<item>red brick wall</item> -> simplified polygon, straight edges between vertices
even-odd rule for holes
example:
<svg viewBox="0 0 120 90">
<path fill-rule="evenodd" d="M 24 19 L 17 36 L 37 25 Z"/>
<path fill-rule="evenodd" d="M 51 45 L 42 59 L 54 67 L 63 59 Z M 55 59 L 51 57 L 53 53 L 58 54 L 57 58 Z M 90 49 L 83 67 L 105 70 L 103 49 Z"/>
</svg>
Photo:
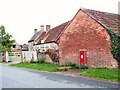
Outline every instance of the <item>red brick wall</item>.
<svg viewBox="0 0 120 90">
<path fill-rule="evenodd" d="M 70 24 L 66 29 L 63 34 L 62 34 L 60 38 L 59 49 L 60 60 L 60 64 L 65 64 L 66 62 L 70 62 L 78 64 L 80 64 L 79 61 L 79 50 L 81 49 L 85 49 L 87 50 L 86 54 L 87 64 L 89 67 L 107 67 L 111 68 L 113 67 L 117 67 L 117 61 L 113 59 L 112 55 L 109 48 L 110 48 L 110 38 L 108 34 L 104 28 L 98 23 L 85 13 L 83 11 L 79 11 Z"/>
</svg>

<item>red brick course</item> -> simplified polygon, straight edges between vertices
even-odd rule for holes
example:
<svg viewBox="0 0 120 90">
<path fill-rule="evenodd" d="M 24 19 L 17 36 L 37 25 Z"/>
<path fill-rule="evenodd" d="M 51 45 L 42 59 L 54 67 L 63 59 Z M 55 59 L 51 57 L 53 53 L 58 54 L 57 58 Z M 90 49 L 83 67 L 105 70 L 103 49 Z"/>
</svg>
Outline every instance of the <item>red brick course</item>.
<svg viewBox="0 0 120 90">
<path fill-rule="evenodd" d="M 59 49 L 60 60 L 60 64 L 65 64 L 66 62 L 70 62 L 78 64 L 80 64 L 79 61 L 79 51 L 80 49 L 84 49 L 88 50 L 86 52 L 87 65 L 90 67 L 106 67 L 110 68 L 117 67 L 117 62 L 113 57 L 110 51 L 110 45 L 111 47 L 110 41 L 110 37 L 107 32 L 105 28 L 104 28 L 97 22 L 81 10 L 77 13 L 77 14 L 73 19 L 69 26 L 65 29 L 64 33 L 62 34 L 60 38 Z"/>
</svg>

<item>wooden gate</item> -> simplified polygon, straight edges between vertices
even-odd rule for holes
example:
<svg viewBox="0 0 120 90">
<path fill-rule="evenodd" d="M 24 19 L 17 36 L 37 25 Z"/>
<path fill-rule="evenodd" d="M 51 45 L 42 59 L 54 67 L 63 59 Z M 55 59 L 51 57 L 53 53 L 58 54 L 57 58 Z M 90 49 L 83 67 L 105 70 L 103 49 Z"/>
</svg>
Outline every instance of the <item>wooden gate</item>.
<svg viewBox="0 0 120 90">
<path fill-rule="evenodd" d="M 20 62 L 21 62 L 21 52 L 8 52 L 8 57 L 9 61 Z"/>
</svg>

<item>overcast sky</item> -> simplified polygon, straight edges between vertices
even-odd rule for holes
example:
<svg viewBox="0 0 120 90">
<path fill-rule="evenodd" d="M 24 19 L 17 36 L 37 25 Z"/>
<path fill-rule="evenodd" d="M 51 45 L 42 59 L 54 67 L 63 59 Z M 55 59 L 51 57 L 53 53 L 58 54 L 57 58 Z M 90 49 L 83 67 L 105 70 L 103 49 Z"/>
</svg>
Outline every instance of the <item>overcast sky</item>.
<svg viewBox="0 0 120 90">
<path fill-rule="evenodd" d="M 0 25 L 4 25 L 6 29 L 6 31 L 12 35 L 13 35 L 13 38 L 20 44 L 28 43 L 26 42 L 30 39 L 34 32 L 34 28 L 37 28 L 39 31 L 40 29 L 40 25 L 51 25 L 51 27 L 54 27 L 69 20 L 71 20 L 79 9 L 81 7 L 89 9 L 97 10 L 102 11 L 113 13 L 118 13 L 118 1 L 120 1 L 120 0 L 0 0 Z"/>
</svg>

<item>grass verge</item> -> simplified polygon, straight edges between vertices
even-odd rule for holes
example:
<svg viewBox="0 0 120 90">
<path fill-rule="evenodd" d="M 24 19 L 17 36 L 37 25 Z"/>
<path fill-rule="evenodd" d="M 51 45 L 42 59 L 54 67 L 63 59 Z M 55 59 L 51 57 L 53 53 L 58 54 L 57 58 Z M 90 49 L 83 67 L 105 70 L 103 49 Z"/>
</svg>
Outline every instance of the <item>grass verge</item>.
<svg viewBox="0 0 120 90">
<path fill-rule="evenodd" d="M 108 80 L 118 82 L 120 82 L 120 70 L 114 69 L 100 68 L 96 68 L 98 69 L 89 69 L 85 71 L 78 74 L 80 76 L 85 76 L 94 78 Z"/>
<path fill-rule="evenodd" d="M 56 72 L 57 70 L 57 68 L 62 67 L 64 66 L 62 66 L 53 64 L 43 63 L 19 63 L 17 64 L 11 64 L 10 66 L 18 67 L 23 68 L 27 68 L 37 70 L 39 70 L 51 72 Z"/>
</svg>

